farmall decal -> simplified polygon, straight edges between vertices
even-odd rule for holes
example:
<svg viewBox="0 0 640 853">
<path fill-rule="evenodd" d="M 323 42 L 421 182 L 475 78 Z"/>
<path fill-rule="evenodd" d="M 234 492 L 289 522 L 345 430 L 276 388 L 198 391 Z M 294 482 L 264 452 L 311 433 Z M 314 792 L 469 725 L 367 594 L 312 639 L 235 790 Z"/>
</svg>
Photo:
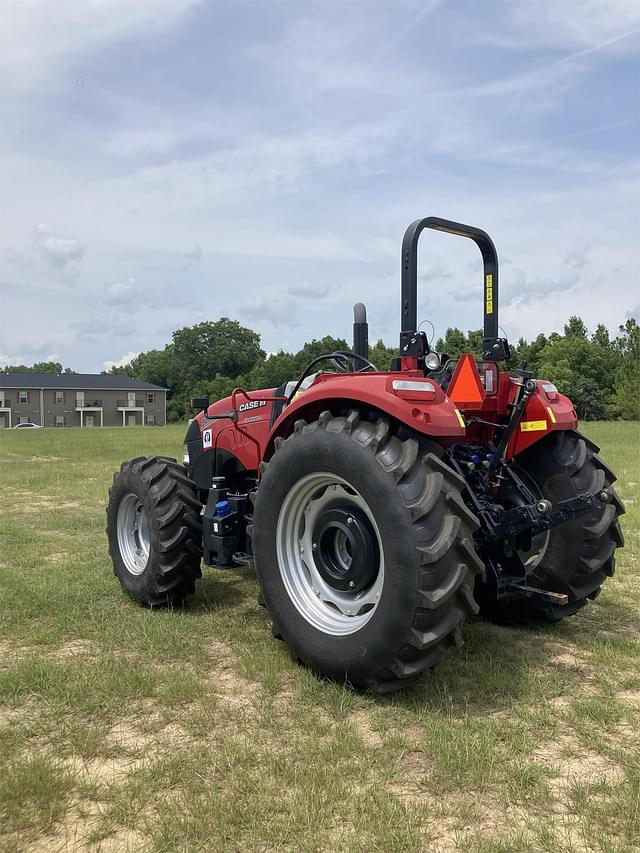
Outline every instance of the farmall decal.
<svg viewBox="0 0 640 853">
<path fill-rule="evenodd" d="M 254 400 L 256 401 L 245 402 L 239 406 L 239 412 L 243 412 L 263 407 L 267 405 L 267 400 Z"/>
<path fill-rule="evenodd" d="M 203 432 L 202 437 L 203 445 L 204 449 L 212 447 L 212 429 L 208 429 Z"/>
</svg>

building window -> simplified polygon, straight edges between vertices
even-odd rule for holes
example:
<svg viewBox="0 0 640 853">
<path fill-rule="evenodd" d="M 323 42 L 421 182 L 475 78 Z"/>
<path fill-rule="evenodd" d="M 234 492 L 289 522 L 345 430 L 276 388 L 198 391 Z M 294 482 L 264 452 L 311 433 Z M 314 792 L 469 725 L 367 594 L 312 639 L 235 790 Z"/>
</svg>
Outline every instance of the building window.
<svg viewBox="0 0 640 853">
<path fill-rule="evenodd" d="M 80 391 L 76 392 L 76 405 L 79 406 L 84 406 L 84 402 L 85 402 L 84 398 L 85 392 L 83 391 Z"/>
<path fill-rule="evenodd" d="M 57 415 L 55 418 L 55 426 L 58 427 L 64 427 L 65 423 L 65 419 L 64 416 Z"/>
<path fill-rule="evenodd" d="M 149 425 L 154 425 L 155 423 L 155 416 L 152 414 L 147 414 L 146 419 L 146 423 Z"/>
<path fill-rule="evenodd" d="M 55 394 L 55 402 L 58 404 L 64 403 L 64 392 L 62 391 L 56 391 Z"/>
<path fill-rule="evenodd" d="M 29 401 L 29 393 L 26 391 L 20 391 L 19 394 L 19 403 L 22 404 L 27 404 Z"/>
<path fill-rule="evenodd" d="M 19 419 L 19 423 L 21 424 L 30 422 L 28 417 L 24 416 L 20 416 Z"/>
<path fill-rule="evenodd" d="M 155 402 L 155 397 L 154 393 L 151 392 L 146 395 L 147 404 L 154 404 Z"/>
</svg>

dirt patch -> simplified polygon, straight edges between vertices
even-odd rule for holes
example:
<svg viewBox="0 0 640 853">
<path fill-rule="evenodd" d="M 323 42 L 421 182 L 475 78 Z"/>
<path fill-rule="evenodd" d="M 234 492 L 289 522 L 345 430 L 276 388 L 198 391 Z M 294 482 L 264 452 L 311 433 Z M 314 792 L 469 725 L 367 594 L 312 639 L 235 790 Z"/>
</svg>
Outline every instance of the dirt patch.
<svg viewBox="0 0 640 853">
<path fill-rule="evenodd" d="M 60 552 L 55 552 L 44 556 L 44 562 L 50 565 L 61 565 L 65 563 L 69 558 L 69 552 L 65 551 Z"/>
<path fill-rule="evenodd" d="M 18 504 L 14 504 L 14 510 L 19 513 L 28 514 L 36 513 L 42 511 L 80 509 L 84 507 L 79 501 L 64 501 L 49 497 L 31 496 L 26 503 Z"/>
<path fill-rule="evenodd" d="M 138 831 L 123 828 L 98 841 L 88 842 L 90 834 L 99 826 L 99 805 L 85 800 L 69 809 L 63 822 L 57 827 L 54 835 L 41 836 L 26 846 L 19 846 L 26 853 L 141 853 L 146 847 L 146 837 Z"/>
<path fill-rule="evenodd" d="M 122 782 L 131 774 L 142 767 L 145 762 L 145 758 L 118 757 L 103 757 L 85 761 L 75 758 L 65 761 L 66 765 L 81 782 L 102 785 L 112 785 Z"/>
<path fill-rule="evenodd" d="M 409 803 L 425 803 L 429 797 L 423 781 L 428 771 L 428 759 L 424 752 L 418 751 L 408 751 L 402 754 L 400 764 L 403 779 L 389 785 L 389 790 L 403 801 Z"/>
<path fill-rule="evenodd" d="M 239 675 L 235 667 L 235 659 L 231 650 L 230 646 L 218 640 L 208 640 L 208 649 L 216 663 L 209 671 L 206 679 L 219 699 L 222 705 L 233 708 L 253 708 L 262 693 L 259 685 Z"/>
<path fill-rule="evenodd" d="M 572 671 L 586 678 L 592 678 L 594 675 L 594 671 L 587 660 L 583 657 L 576 654 L 575 651 L 569 651 L 563 650 L 549 658 L 549 663 L 559 667 L 563 667 Z"/>
<path fill-rule="evenodd" d="M 640 689 L 630 689 L 621 691 L 616 694 L 616 699 L 623 704 L 632 708 L 640 710 Z"/>
<path fill-rule="evenodd" d="M 52 462 L 66 461 L 64 457 L 50 456 L 31 456 L 28 461 L 35 462 L 45 463 Z"/>
<path fill-rule="evenodd" d="M 77 657 L 82 657 L 93 656 L 97 654 L 97 650 L 91 641 L 84 639 L 75 639 L 67 642 L 57 649 L 52 652 L 51 656 L 57 659 L 65 659 Z"/>
<path fill-rule="evenodd" d="M 366 745 L 373 747 L 378 747 L 382 745 L 382 739 L 379 733 L 372 727 L 370 719 L 370 713 L 364 710 L 351 712 L 349 719 L 355 726 L 360 736 Z"/>
<path fill-rule="evenodd" d="M 138 727 L 128 722 L 120 722 L 111 728 L 107 736 L 107 744 L 111 746 L 118 751 L 124 751 L 130 753 L 135 753 L 144 752 L 153 746 L 155 740 L 153 736 L 144 732 Z"/>
<path fill-rule="evenodd" d="M 532 760 L 547 767 L 552 773 L 550 784 L 553 793 L 560 799 L 567 787 L 575 783 L 594 783 L 600 781 L 611 783 L 619 783 L 625 778 L 621 768 L 602 755 L 581 745 L 578 741 L 568 735 L 562 735 L 557 740 L 549 742 L 537 748 L 531 755 Z"/>
</svg>

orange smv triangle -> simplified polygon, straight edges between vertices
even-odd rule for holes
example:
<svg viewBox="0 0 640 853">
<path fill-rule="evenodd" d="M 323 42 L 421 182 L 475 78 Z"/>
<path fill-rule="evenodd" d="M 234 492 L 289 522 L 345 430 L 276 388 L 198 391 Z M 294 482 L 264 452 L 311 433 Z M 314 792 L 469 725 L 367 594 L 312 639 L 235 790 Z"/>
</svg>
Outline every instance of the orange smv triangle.
<svg viewBox="0 0 640 853">
<path fill-rule="evenodd" d="M 461 407 L 477 407 L 483 403 L 485 395 L 478 370 L 473 355 L 465 354 L 460 357 L 446 393 L 449 399 Z"/>
</svg>

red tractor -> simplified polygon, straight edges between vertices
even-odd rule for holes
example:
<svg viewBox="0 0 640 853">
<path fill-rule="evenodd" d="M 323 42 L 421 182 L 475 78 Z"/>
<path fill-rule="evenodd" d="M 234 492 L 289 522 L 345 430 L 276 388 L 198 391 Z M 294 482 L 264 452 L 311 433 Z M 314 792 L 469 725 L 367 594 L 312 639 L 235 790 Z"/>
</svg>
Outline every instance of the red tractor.
<svg viewBox="0 0 640 853">
<path fill-rule="evenodd" d="M 253 391 L 236 388 L 230 397 L 211 404 L 204 398 L 191 401 L 200 412 L 187 429 L 183 465 L 167 457 L 137 458 L 124 463 L 114 478 L 107 509 L 109 546 L 115 572 L 126 592 L 146 606 L 177 605 L 193 590 L 202 565 L 228 567 L 253 563 L 275 636 L 285 641 L 294 656 L 319 674 L 380 693 L 408 686 L 462 640 L 463 620 L 480 609 L 493 619 L 540 625 L 575 613 L 598 594 L 604 580 L 614 572 L 614 551 L 624 543 L 617 517 L 625 511 L 613 488 L 614 474 L 598 456 L 598 447 L 578 432 L 574 406 L 554 385 L 524 370 L 498 371 L 497 363 L 510 357 L 508 341 L 498 336 L 498 260 L 493 242 L 483 230 L 429 216 L 410 225 L 403 238 L 401 265 L 401 327 L 399 353 L 390 371 L 380 372 L 369 360 L 365 306 L 355 306 L 353 351 L 336 351 L 312 360 L 300 377 L 276 389 Z M 432 351 L 417 323 L 417 245 L 425 227 L 469 238 L 479 246 L 484 266 L 484 336 L 482 361 L 469 354 L 454 358 Z"/>
</svg>

